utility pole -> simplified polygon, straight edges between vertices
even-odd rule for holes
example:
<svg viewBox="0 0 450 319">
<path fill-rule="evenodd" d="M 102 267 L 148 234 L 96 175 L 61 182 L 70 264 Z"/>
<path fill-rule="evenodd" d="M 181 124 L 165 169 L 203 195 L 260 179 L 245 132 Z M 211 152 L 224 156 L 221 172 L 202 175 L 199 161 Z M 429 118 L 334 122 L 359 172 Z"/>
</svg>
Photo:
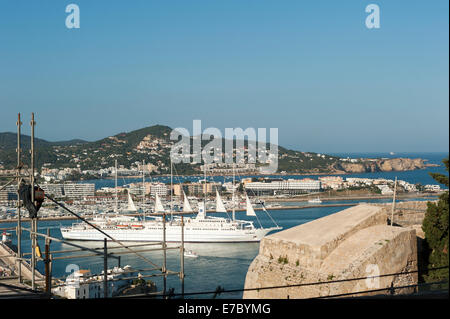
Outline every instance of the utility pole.
<svg viewBox="0 0 450 319">
<path fill-rule="evenodd" d="M 47 232 L 47 237 L 45 240 L 45 288 L 45 292 L 50 295 L 51 289 L 51 283 L 50 264 L 50 242 L 51 244 L 50 235 L 50 230 L 48 227 Z"/>
<path fill-rule="evenodd" d="M 107 277 L 108 273 L 107 272 L 108 268 L 107 264 L 107 238 L 104 238 L 104 298 L 108 298 L 108 286 Z"/>
<path fill-rule="evenodd" d="M 22 264 L 21 241 L 21 214 L 20 199 L 19 192 L 21 177 L 20 179 L 21 171 L 21 125 L 22 125 L 20 112 L 18 114 L 17 127 L 17 167 L 16 171 L 17 181 L 17 213 L 18 217 L 17 224 L 17 239 L 18 273 L 18 280 L 20 284 L 22 281 L 22 277 L 21 268 Z"/>
<path fill-rule="evenodd" d="M 30 123 L 31 125 L 31 175 L 30 179 L 31 189 L 31 202 L 35 205 L 35 194 L 34 187 L 35 181 L 34 172 L 35 168 L 34 147 L 34 128 L 36 123 L 34 120 L 34 113 L 32 113 L 32 118 Z M 37 230 L 37 216 L 32 219 L 32 225 L 31 229 L 32 231 L 31 235 L 32 247 L 31 265 L 32 269 L 32 290 L 35 290 L 35 282 L 36 252 L 36 237 L 35 233 Z"/>
<path fill-rule="evenodd" d="M 163 278 L 163 293 L 165 296 L 166 292 L 166 276 L 167 278 L 166 271 L 167 273 L 166 264 L 166 215 L 167 214 L 163 213 L 163 240 L 162 244 L 163 250 L 163 264 L 162 268 Z"/>
</svg>

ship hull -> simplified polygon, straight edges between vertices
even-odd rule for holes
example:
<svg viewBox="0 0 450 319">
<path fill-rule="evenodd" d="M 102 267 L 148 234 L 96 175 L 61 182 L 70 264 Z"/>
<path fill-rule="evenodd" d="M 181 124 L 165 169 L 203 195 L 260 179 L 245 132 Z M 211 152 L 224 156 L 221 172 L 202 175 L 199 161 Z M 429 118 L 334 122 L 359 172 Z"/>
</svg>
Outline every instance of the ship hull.
<svg viewBox="0 0 450 319">
<path fill-rule="evenodd" d="M 194 231 L 185 229 L 184 234 L 184 242 L 216 242 L 220 243 L 227 242 L 258 242 L 269 232 L 274 228 L 264 228 L 266 229 L 236 230 L 198 230 Z M 158 229 L 112 229 L 110 230 L 102 230 L 117 241 L 149 242 L 159 242 L 163 241 L 163 231 Z M 83 230 L 75 230 L 61 231 L 63 238 L 69 240 L 102 241 L 108 237 L 94 229 L 85 229 Z M 166 242 L 181 242 L 181 231 L 180 227 L 166 228 Z"/>
</svg>

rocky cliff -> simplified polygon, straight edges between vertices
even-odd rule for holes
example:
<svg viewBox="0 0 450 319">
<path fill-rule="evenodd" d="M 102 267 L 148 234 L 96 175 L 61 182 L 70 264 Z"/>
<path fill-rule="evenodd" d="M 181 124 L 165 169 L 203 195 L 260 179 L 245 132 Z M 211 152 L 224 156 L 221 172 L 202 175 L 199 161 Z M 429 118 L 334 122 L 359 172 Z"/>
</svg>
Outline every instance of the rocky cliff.
<svg viewBox="0 0 450 319">
<path fill-rule="evenodd" d="M 426 166 L 423 159 L 397 158 L 392 159 L 376 159 L 372 160 L 366 159 L 356 163 L 342 162 L 335 164 L 333 168 L 338 172 L 343 173 L 355 173 L 378 172 L 401 171 L 421 169 L 425 168 Z"/>
</svg>

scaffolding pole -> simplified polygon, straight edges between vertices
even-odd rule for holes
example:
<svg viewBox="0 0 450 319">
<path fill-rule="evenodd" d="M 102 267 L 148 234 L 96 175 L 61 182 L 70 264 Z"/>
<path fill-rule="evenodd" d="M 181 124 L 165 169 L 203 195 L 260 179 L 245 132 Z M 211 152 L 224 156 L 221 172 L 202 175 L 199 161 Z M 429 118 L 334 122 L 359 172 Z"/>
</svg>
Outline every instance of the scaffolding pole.
<svg viewBox="0 0 450 319">
<path fill-rule="evenodd" d="M 180 259 L 180 271 L 181 287 L 182 295 L 184 295 L 184 218 L 185 217 L 181 216 L 181 240 Z"/>
<path fill-rule="evenodd" d="M 163 287 L 164 295 L 166 292 L 166 275 L 167 271 L 166 266 L 166 249 L 167 251 L 166 242 L 166 215 L 164 212 L 163 217 L 163 241 L 162 245 L 163 251 L 163 261 L 162 274 L 164 275 L 163 278 Z"/>
<path fill-rule="evenodd" d="M 184 279 L 185 275 L 184 262 L 184 219 L 181 215 L 181 223 L 182 231 L 181 246 L 171 247 L 167 247 L 166 213 L 163 214 L 163 242 L 132 245 L 125 245 L 111 238 L 111 240 L 121 245 L 110 249 L 126 248 L 131 252 L 124 252 L 108 253 L 107 244 L 107 238 L 104 238 L 104 243 L 103 252 L 98 248 L 91 249 L 68 241 L 50 236 L 49 228 L 46 234 L 38 233 L 38 220 L 37 216 L 31 218 L 30 228 L 22 227 L 23 220 L 21 212 L 21 202 L 19 194 L 19 190 L 23 179 L 29 180 L 31 191 L 30 195 L 32 204 L 36 205 L 35 186 L 40 186 L 36 183 L 35 176 L 36 167 L 35 158 L 35 115 L 32 111 L 30 120 L 31 129 L 30 158 L 30 170 L 27 175 L 22 175 L 23 165 L 21 158 L 22 157 L 21 140 L 21 114 L 18 112 L 17 127 L 17 163 L 16 172 L 11 175 L 12 180 L 2 187 L 2 189 L 13 183 L 17 180 L 17 226 L 10 229 L 15 229 L 17 236 L 17 254 L 14 255 L 16 259 L 18 276 L 10 277 L 18 280 L 20 284 L 23 280 L 22 267 L 22 261 L 26 261 L 30 263 L 31 273 L 31 291 L 37 291 L 37 282 L 43 282 L 46 294 L 51 294 L 52 284 L 52 271 L 54 259 L 61 259 L 70 258 L 74 256 L 57 257 L 53 257 L 52 253 L 64 253 L 72 251 L 90 251 L 91 253 L 85 257 L 103 256 L 104 260 L 104 297 L 108 298 L 108 258 L 117 258 L 120 266 L 120 256 L 116 256 L 119 255 L 133 253 L 154 265 L 153 271 L 158 270 L 162 273 L 146 276 L 147 277 L 163 276 L 164 286 L 163 295 L 167 292 L 166 282 L 168 275 L 178 275 L 182 283 L 182 291 L 184 294 Z M 45 255 L 43 260 L 45 268 L 45 277 L 41 279 L 36 278 L 37 247 L 37 241 L 39 237 L 45 238 Z M 180 259 L 181 268 L 180 272 L 174 272 L 167 269 L 167 250 L 178 248 L 181 254 Z M 143 252 L 155 251 L 158 250 L 163 250 L 163 266 L 159 267 L 140 254 Z M 22 230 L 28 231 L 31 239 L 31 253 L 22 254 Z M 52 252 L 50 249 L 50 244 L 53 240 L 77 248 L 65 251 L 64 250 Z M 149 245 L 161 245 L 161 248 L 146 249 L 139 251 L 134 251 L 129 247 L 138 246 L 146 246 Z M 56 203 L 90 225 L 90 223 L 73 213 L 63 205 L 59 204 L 49 196 L 44 194 L 45 197 Z M 117 160 L 115 173 L 116 177 L 116 207 L 118 206 L 117 177 Z M 145 191 L 145 173 L 143 168 L 143 186 Z M 25 259 L 23 255 L 31 255 L 31 259 Z M 143 191 L 143 204 L 145 204 L 145 193 Z M 171 209 L 173 204 L 171 200 Z M 170 213 L 173 214 L 173 208 Z"/>
<path fill-rule="evenodd" d="M 45 241 L 45 261 L 44 259 L 45 265 L 45 292 L 50 295 L 51 289 L 51 284 L 50 265 L 50 246 L 51 240 L 47 238 Z M 50 236 L 50 230 L 48 227 L 47 232 L 47 236 Z"/>
<path fill-rule="evenodd" d="M 21 214 L 20 199 L 19 192 L 20 182 L 21 160 L 21 125 L 22 125 L 20 112 L 19 114 L 18 112 L 17 129 L 17 168 L 16 172 L 17 184 L 17 217 L 18 215 L 17 224 L 17 232 L 16 230 L 17 238 L 17 248 L 18 278 L 18 282 L 21 283 L 22 281 L 22 275 L 21 260 L 22 256 L 21 247 Z"/>
<path fill-rule="evenodd" d="M 108 285 L 107 280 L 108 282 L 107 275 L 107 264 L 108 266 L 107 260 L 108 256 L 107 255 L 107 238 L 104 238 L 104 298 L 108 298 Z"/>
<path fill-rule="evenodd" d="M 34 127 L 35 129 L 34 113 L 32 113 L 31 118 L 31 148 L 30 152 L 31 158 L 31 174 L 30 178 L 31 190 L 31 201 L 34 206 L 35 200 L 35 194 L 34 189 L 35 179 L 34 172 L 35 168 L 34 137 Z M 37 229 L 37 219 L 36 217 L 31 220 L 33 233 L 31 234 L 32 256 L 31 260 L 32 276 L 32 290 L 35 290 L 35 278 L 36 256 L 36 236 L 34 233 Z"/>
</svg>

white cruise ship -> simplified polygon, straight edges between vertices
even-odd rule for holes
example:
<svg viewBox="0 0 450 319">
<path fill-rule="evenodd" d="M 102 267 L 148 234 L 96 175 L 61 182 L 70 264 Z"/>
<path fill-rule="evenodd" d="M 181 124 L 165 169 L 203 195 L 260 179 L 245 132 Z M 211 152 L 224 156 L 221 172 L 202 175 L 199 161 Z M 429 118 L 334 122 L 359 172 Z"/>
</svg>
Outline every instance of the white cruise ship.
<svg viewBox="0 0 450 319">
<path fill-rule="evenodd" d="M 197 217 L 184 217 L 184 242 L 258 242 L 270 231 L 281 229 L 274 221 L 275 227 L 266 228 L 256 227 L 252 221 L 240 220 L 235 220 L 235 213 L 233 208 L 232 218 L 206 216 L 205 202 L 199 203 Z M 147 215 L 141 220 L 135 217 L 122 216 L 118 217 L 108 217 L 104 216 L 90 221 L 117 241 L 133 241 L 158 242 L 163 241 L 164 225 L 162 217 L 151 216 Z M 103 241 L 106 236 L 86 223 L 76 223 L 69 227 L 60 227 L 63 239 L 98 241 Z M 166 242 L 180 242 L 182 234 L 181 217 L 176 217 L 166 221 L 165 226 Z M 216 190 L 216 212 L 227 212 L 218 192 Z M 247 215 L 257 217 L 249 198 L 246 195 L 247 207 Z M 166 212 L 157 194 L 155 204 L 155 212 Z M 186 195 L 184 193 L 184 199 L 183 211 L 189 213 L 193 212 Z M 136 209 L 129 195 L 129 207 Z"/>
<path fill-rule="evenodd" d="M 236 220 L 219 217 L 206 216 L 203 203 L 199 203 L 199 212 L 195 218 L 184 217 L 184 242 L 258 242 L 268 233 L 273 230 L 281 229 L 281 227 L 259 228 L 255 227 L 252 221 Z M 124 215 L 121 219 L 111 218 L 96 218 L 91 222 L 113 238 L 119 241 L 162 241 L 164 224 L 162 217 L 150 217 L 152 220 L 144 220 L 140 221 L 135 218 L 131 217 L 127 219 Z M 68 227 L 62 227 L 61 232 L 64 239 L 99 241 L 104 241 L 105 236 L 94 228 L 84 223 L 78 223 Z M 182 230 L 180 217 L 175 217 L 174 219 L 166 222 L 166 241 L 171 242 L 181 242 L 181 238 Z"/>
</svg>

